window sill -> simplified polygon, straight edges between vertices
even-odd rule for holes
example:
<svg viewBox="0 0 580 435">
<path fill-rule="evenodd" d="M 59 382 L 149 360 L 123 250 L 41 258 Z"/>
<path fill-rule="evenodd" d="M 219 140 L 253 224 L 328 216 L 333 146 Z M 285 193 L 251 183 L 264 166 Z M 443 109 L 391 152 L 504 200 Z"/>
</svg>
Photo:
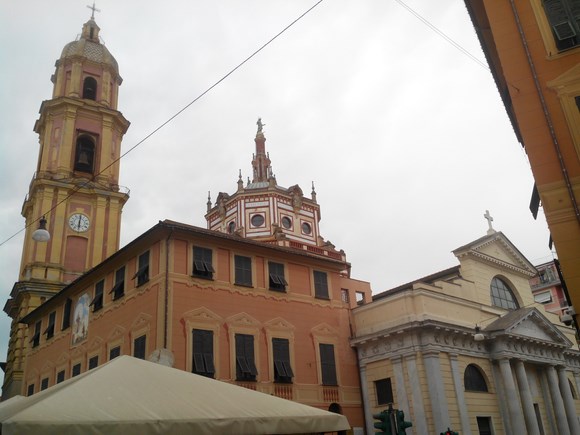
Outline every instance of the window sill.
<svg viewBox="0 0 580 435">
<path fill-rule="evenodd" d="M 317 299 L 330 301 L 330 297 L 329 296 L 315 295 L 316 300 Z"/>
<path fill-rule="evenodd" d="M 250 283 L 251 284 L 239 283 L 235 282 L 234 285 L 242 287 L 250 288 L 254 288 L 252 284 Z"/>
<path fill-rule="evenodd" d="M 215 280 L 213 278 L 213 276 L 199 275 L 194 273 L 194 274 L 191 275 L 192 278 L 197 278 L 211 281 Z"/>
<path fill-rule="evenodd" d="M 136 286 L 136 288 L 140 287 L 148 283 L 149 281 L 149 279 L 148 279 L 145 281 L 140 283 L 138 282 Z"/>
<path fill-rule="evenodd" d="M 287 293 L 286 289 L 273 288 L 271 287 L 270 286 L 269 290 L 272 291 L 280 293 Z"/>
</svg>

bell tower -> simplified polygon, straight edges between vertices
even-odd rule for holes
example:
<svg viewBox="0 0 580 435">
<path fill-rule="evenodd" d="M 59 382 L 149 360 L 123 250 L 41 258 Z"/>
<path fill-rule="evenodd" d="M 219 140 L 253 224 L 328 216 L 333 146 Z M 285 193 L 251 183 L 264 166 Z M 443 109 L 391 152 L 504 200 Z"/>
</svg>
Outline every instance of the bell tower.
<svg viewBox="0 0 580 435">
<path fill-rule="evenodd" d="M 2 399 L 23 393 L 21 380 L 28 343 L 26 328 L 18 323 L 20 319 L 90 268 L 98 264 L 118 250 L 122 209 L 129 196 L 128 190 L 119 187 L 119 162 L 122 139 L 130 124 L 117 109 L 118 89 L 122 82 L 117 62 L 99 39 L 100 29 L 94 19 L 94 13 L 83 26 L 81 36 L 64 47 L 51 80 L 53 84 L 52 99 L 42 102 L 34 130 L 39 136 L 39 151 L 37 167 L 22 208 L 22 214 L 27 222 L 18 281 L 13 288 L 4 310 L 12 319 Z M 47 241 L 39 241 L 33 235 L 42 219 L 51 238 Z"/>
</svg>

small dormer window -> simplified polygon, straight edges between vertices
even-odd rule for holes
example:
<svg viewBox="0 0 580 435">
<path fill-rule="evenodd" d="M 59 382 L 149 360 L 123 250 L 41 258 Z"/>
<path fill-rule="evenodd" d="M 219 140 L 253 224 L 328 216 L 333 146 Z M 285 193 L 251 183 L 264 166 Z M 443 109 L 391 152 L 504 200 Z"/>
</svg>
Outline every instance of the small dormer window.
<svg viewBox="0 0 580 435">
<path fill-rule="evenodd" d="M 510 310 L 514 310 L 519 308 L 518 303 L 512 291 L 508 285 L 501 279 L 497 277 L 494 277 L 491 283 L 491 297 L 492 305 L 502 308 Z"/>
<path fill-rule="evenodd" d="M 87 135 L 83 135 L 78 137 L 76 145 L 75 159 L 74 164 L 74 170 L 87 173 L 93 173 L 93 169 L 95 150 L 95 146 L 94 139 Z"/>
<path fill-rule="evenodd" d="M 91 77 L 87 77 L 84 79 L 83 86 L 83 94 L 82 94 L 84 99 L 96 100 L 97 90 L 97 82 L 95 78 Z"/>
</svg>

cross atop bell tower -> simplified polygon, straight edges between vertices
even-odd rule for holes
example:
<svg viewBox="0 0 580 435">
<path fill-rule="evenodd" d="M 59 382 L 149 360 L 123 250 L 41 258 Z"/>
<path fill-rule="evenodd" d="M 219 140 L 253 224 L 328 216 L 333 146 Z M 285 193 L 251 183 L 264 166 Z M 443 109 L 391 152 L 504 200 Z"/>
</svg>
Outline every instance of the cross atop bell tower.
<svg viewBox="0 0 580 435">
<path fill-rule="evenodd" d="M 91 18 L 84 24 L 80 38 L 66 45 L 55 65 L 57 69 L 51 79 L 53 86 L 52 98 L 42 102 L 34 130 L 38 135 L 39 149 L 37 166 L 22 208 L 22 216 L 27 220 L 19 276 L 3 309 L 13 319 L 2 396 L 7 398 L 17 394 L 24 394 L 21 377 L 28 346 L 27 329 L 19 323 L 20 319 L 86 271 L 98 264 L 118 250 L 122 207 L 128 199 L 128 190 L 119 186 L 121 142 L 130 124 L 117 109 L 118 89 L 122 82 L 117 62 L 99 38 L 99 28 L 94 20 L 94 12 L 99 10 L 93 5 Z M 31 237 L 42 217 L 50 236 L 41 241 Z"/>
</svg>

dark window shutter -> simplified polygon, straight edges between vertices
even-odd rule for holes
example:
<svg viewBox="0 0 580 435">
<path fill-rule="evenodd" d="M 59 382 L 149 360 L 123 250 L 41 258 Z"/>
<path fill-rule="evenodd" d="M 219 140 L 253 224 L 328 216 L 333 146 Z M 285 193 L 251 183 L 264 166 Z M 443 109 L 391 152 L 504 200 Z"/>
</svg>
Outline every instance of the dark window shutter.
<svg viewBox="0 0 580 435">
<path fill-rule="evenodd" d="M 63 311 L 62 330 L 64 330 L 70 327 L 70 321 L 72 305 L 72 299 L 68 298 L 65 303 Z"/>
<path fill-rule="evenodd" d="M 322 344 L 321 342 L 320 347 L 321 368 L 322 376 L 322 385 L 337 385 L 336 367 L 335 365 L 334 346 L 331 344 Z"/>
<path fill-rule="evenodd" d="M 213 377 L 215 373 L 215 369 L 213 355 L 213 331 L 207 330 L 201 330 L 195 329 L 192 331 L 193 351 L 193 365 L 192 370 L 194 373 L 209 377 Z"/>
<path fill-rule="evenodd" d="M 236 346 L 236 379 L 244 381 L 256 381 L 257 369 L 254 359 L 254 336 L 245 334 L 235 334 Z"/>
<path fill-rule="evenodd" d="M 146 335 L 144 335 L 139 337 L 134 340 L 134 357 L 142 359 L 145 359 L 146 349 Z"/>
<path fill-rule="evenodd" d="M 540 199 L 539 192 L 538 192 L 536 184 L 534 182 L 531 199 L 529 207 L 534 219 L 537 219 L 538 212 L 540 203 Z"/>
<path fill-rule="evenodd" d="M 320 298 L 329 299 L 328 284 L 327 279 L 327 275 L 325 272 L 315 271 L 313 272 L 315 291 L 315 297 Z"/>
<path fill-rule="evenodd" d="M 274 377 L 276 382 L 291 382 L 294 375 L 290 362 L 289 343 L 289 339 L 273 338 L 272 340 L 274 367 Z"/>
</svg>

